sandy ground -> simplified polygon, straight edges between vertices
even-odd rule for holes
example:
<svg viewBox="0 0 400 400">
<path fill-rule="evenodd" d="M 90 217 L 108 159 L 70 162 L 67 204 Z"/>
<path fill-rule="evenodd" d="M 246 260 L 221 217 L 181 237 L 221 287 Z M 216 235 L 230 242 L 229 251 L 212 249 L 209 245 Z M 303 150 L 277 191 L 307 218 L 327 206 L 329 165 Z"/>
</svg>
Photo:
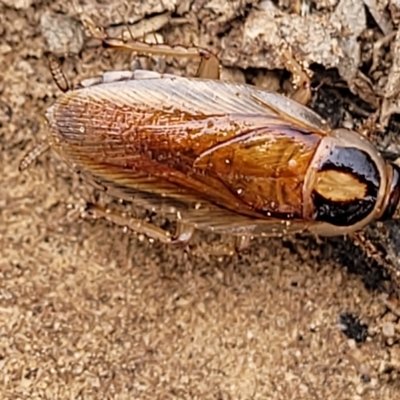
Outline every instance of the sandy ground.
<svg viewBox="0 0 400 400">
<path fill-rule="evenodd" d="M 400 399 L 399 369 L 400 365 L 399 322 L 383 303 L 385 275 L 357 248 L 343 239 L 318 242 L 313 239 L 255 241 L 248 253 L 230 258 L 208 257 L 207 250 L 213 241 L 200 235 L 198 252 L 152 243 L 101 220 L 90 221 L 80 218 L 80 209 L 85 202 L 99 197 L 52 154 L 45 154 L 27 171 L 19 174 L 18 165 L 25 152 L 46 135 L 44 112 L 59 92 L 52 80 L 43 55 L 46 46 L 40 26 L 41 16 L 48 11 L 76 15 L 70 6 L 61 2 L 3 1 L 0 5 L 0 188 L 0 398 L 5 399 L 378 399 Z M 102 68 L 120 67 L 127 58 L 105 56 L 100 62 L 89 48 L 82 58 L 66 62 L 68 77 L 85 76 Z M 164 37 L 176 42 L 185 25 L 166 26 L 161 30 Z M 251 8 L 250 2 L 236 2 L 244 11 L 234 18 L 236 27 Z M 205 16 L 213 4 L 196 1 Z M 98 23 L 109 24 L 105 13 L 97 11 Z M 158 1 L 149 1 L 159 14 Z M 189 2 L 181 2 L 182 14 Z M 143 11 L 138 5 L 135 9 L 138 15 Z"/>
</svg>

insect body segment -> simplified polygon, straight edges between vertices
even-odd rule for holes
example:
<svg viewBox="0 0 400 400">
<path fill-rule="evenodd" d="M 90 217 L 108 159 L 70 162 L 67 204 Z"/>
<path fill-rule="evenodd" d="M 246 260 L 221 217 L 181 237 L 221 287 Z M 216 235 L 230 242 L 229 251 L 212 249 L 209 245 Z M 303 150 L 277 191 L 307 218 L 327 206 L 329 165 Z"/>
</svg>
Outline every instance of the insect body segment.
<svg viewBox="0 0 400 400">
<path fill-rule="evenodd" d="M 315 219 L 319 221 L 324 221 L 333 223 L 337 225 L 346 226 L 357 222 L 368 216 L 373 210 L 377 201 L 381 179 L 379 172 L 375 164 L 369 155 L 356 148 L 334 147 L 327 158 L 323 159 L 317 171 L 317 177 L 312 194 L 313 201 L 315 208 Z M 336 187 L 336 191 L 331 189 Z"/>
<path fill-rule="evenodd" d="M 334 141 L 322 148 L 326 155 L 321 155 L 320 159 L 316 166 L 314 185 L 311 195 L 315 209 L 315 220 L 324 221 L 339 227 L 355 230 L 359 229 L 374 219 L 382 219 L 389 218 L 393 215 L 394 209 L 393 204 L 398 202 L 400 189 L 397 177 L 399 168 L 395 165 L 387 164 L 370 143 L 365 139 L 354 132 L 342 129 L 338 129 L 329 134 Z M 390 182 L 391 187 L 389 191 L 387 186 Z M 389 210 L 387 202 L 391 205 Z M 394 176 L 396 181 L 391 181 Z"/>
</svg>

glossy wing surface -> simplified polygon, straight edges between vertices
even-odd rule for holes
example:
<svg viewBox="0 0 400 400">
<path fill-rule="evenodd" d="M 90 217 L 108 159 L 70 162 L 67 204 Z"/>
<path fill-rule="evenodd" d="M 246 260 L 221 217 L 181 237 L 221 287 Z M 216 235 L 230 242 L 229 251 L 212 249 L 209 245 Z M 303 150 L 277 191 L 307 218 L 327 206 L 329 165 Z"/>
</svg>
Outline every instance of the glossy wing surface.
<svg viewBox="0 0 400 400">
<path fill-rule="evenodd" d="M 211 170 L 240 198 L 255 209 L 270 212 L 274 215 L 300 216 L 302 211 L 302 195 L 304 178 L 310 163 L 320 139 L 318 135 L 307 133 L 286 125 L 278 120 L 271 120 L 267 126 L 234 138 L 211 148 L 199 156 L 195 162 L 195 166 L 206 171 Z"/>
<path fill-rule="evenodd" d="M 95 179 L 126 192 L 148 193 L 154 203 L 156 197 L 172 199 L 193 205 L 197 203 L 211 204 L 244 216 L 263 219 L 270 216 L 301 217 L 301 185 L 309 162 L 321 137 L 325 135 L 322 121 L 313 123 L 305 130 L 306 118 L 297 125 L 273 111 L 279 106 L 283 110 L 286 99 L 276 94 L 274 108 L 269 108 L 257 99 L 272 95 L 249 86 L 230 84 L 218 81 L 206 81 L 176 78 L 134 80 L 99 85 L 66 93 L 47 113 L 52 132 L 51 145 L 70 164 Z"/>
</svg>

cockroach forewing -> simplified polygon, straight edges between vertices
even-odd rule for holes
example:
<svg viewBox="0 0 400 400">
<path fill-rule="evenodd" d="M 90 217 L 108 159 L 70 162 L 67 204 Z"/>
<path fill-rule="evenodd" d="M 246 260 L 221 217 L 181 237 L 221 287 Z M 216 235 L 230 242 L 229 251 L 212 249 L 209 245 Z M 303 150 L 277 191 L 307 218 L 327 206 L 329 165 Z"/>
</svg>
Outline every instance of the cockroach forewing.
<svg viewBox="0 0 400 400">
<path fill-rule="evenodd" d="M 326 121 L 310 109 L 280 94 L 259 89 L 251 85 L 241 84 L 232 84 L 217 80 L 209 80 L 197 78 L 186 78 L 169 74 L 160 74 L 154 71 L 141 70 L 133 71 L 113 71 L 107 72 L 94 80 L 89 79 L 82 82 L 82 86 L 96 86 L 100 83 L 107 83 L 111 84 L 125 81 L 126 85 L 134 87 L 134 91 L 138 96 L 137 100 L 150 107 L 156 102 L 163 101 L 167 107 L 174 107 L 177 103 L 187 111 L 191 112 L 207 114 L 236 112 L 244 114 L 249 113 L 257 113 L 279 117 L 300 127 L 314 129 L 324 132 L 328 132 L 330 128 Z M 138 87 L 132 82 L 145 81 L 143 87 Z M 134 100 L 135 95 L 131 93 L 130 101 Z"/>
<path fill-rule="evenodd" d="M 253 235 L 274 236 L 307 230 L 308 225 L 301 221 L 283 222 L 277 218 L 263 219 L 232 192 L 212 169 L 200 165 L 206 154 L 213 155 L 212 149 L 231 149 L 239 137 L 237 151 L 244 151 L 258 131 L 257 146 L 252 149 L 267 147 L 278 142 L 276 149 L 284 150 L 288 144 L 279 145 L 279 132 L 285 128 L 292 132 L 313 129 L 315 135 L 326 135 L 326 125 L 318 116 L 307 109 L 281 96 L 256 89 L 252 86 L 228 84 L 218 81 L 169 77 L 156 79 L 152 78 L 98 84 L 67 93 L 60 98 L 47 114 L 52 132 L 52 145 L 63 158 L 86 176 L 88 180 L 96 182 L 113 194 L 144 205 L 162 213 L 168 210 L 178 213 L 180 219 L 201 229 Z M 311 154 L 304 145 L 302 150 L 295 151 L 300 157 L 294 162 L 306 165 L 300 158 Z M 271 158 L 278 156 L 279 150 L 271 152 Z M 265 134 L 265 128 L 272 130 L 273 134 Z M 247 158 L 253 155 L 243 153 L 242 157 Z M 293 109 L 294 115 L 285 114 Z M 235 174 L 244 175 L 239 169 Z M 293 144 L 297 139 L 292 135 Z M 259 170 L 259 175 L 266 172 Z"/>
<path fill-rule="evenodd" d="M 302 191 L 301 186 L 309 167 L 310 162 L 320 139 L 320 135 L 307 131 L 307 135 L 280 120 L 271 120 L 267 126 L 224 142 L 209 149 L 197 158 L 194 165 L 205 173 L 210 169 L 233 191 L 247 204 L 251 204 L 254 208 L 258 207 L 258 201 L 265 198 L 283 213 L 287 210 L 297 210 L 300 214 L 302 206 Z"/>
<path fill-rule="evenodd" d="M 278 116 L 296 126 L 311 130 L 315 129 L 324 132 L 329 132 L 331 129 L 327 121 L 323 119 L 315 112 L 291 99 L 277 93 L 265 91 L 260 91 L 251 95 L 252 97 L 261 104 Z"/>
<path fill-rule="evenodd" d="M 241 96 L 241 91 L 243 91 L 243 99 L 248 100 L 254 106 L 254 102 L 258 103 L 267 114 L 272 115 L 276 115 L 296 125 L 327 132 L 330 128 L 329 124 L 316 113 L 310 109 L 287 97 L 274 92 L 259 90 L 255 87 L 250 85 L 236 84 L 238 100 Z M 222 91 L 231 85 L 225 85 L 224 82 L 216 80 L 206 80 L 199 78 L 186 78 L 169 74 L 161 74 L 155 71 L 137 69 L 134 71 L 113 71 L 107 72 L 100 77 L 96 78 L 96 83 L 100 78 L 103 83 L 127 80 L 169 79 L 178 80 L 183 83 L 183 88 L 191 82 L 201 82 L 211 88 L 214 84 L 218 86 L 214 89 Z M 244 112 L 247 108 L 242 108 L 242 103 L 237 102 L 235 108 Z M 199 101 L 199 110 L 202 105 Z M 213 94 L 218 98 L 216 93 Z"/>
</svg>

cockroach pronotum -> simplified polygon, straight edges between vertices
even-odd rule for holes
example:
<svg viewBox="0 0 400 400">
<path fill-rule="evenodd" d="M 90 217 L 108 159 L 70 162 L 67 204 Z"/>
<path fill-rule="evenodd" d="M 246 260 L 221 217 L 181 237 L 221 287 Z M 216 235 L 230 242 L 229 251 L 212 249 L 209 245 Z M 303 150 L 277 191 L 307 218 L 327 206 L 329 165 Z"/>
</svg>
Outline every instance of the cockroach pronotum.
<svg viewBox="0 0 400 400">
<path fill-rule="evenodd" d="M 102 37 L 102 45 L 143 53 L 183 56 L 200 56 L 200 68 L 197 78 L 188 78 L 142 70 L 109 72 L 100 77 L 84 81 L 72 91 L 52 58 L 51 70 L 58 85 L 64 92 L 48 110 L 46 114 L 50 129 L 49 146 L 75 170 L 91 183 L 117 197 L 131 201 L 159 213 L 177 218 L 177 229 L 175 235 L 142 221 L 130 219 L 129 227 L 165 242 L 186 242 L 196 229 L 227 233 L 240 237 L 263 236 L 280 236 L 291 233 L 308 232 L 324 236 L 344 235 L 360 230 L 372 221 L 399 217 L 400 213 L 397 208 L 400 196 L 400 167 L 385 161 L 369 141 L 361 135 L 348 129 L 331 129 L 323 119 L 307 107 L 282 95 L 245 84 L 228 83 L 219 80 L 219 63 L 217 57 L 206 51 L 195 48 L 171 47 L 133 43 Z M 23 168 L 47 147 L 41 146 L 22 161 Z"/>
</svg>

